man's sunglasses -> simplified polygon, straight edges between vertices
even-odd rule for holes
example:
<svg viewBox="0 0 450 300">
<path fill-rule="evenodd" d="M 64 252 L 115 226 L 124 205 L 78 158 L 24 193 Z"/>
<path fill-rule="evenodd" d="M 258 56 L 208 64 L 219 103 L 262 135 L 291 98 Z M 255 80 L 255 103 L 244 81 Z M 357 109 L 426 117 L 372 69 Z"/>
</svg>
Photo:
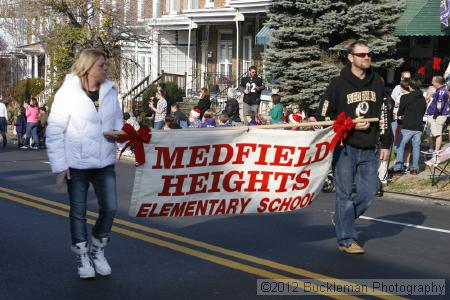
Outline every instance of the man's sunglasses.
<svg viewBox="0 0 450 300">
<path fill-rule="evenodd" d="M 362 58 L 367 58 L 365 57 L 371 58 L 373 54 L 371 53 L 373 52 L 370 52 L 366 53 L 351 53 L 352 55 Z"/>
</svg>

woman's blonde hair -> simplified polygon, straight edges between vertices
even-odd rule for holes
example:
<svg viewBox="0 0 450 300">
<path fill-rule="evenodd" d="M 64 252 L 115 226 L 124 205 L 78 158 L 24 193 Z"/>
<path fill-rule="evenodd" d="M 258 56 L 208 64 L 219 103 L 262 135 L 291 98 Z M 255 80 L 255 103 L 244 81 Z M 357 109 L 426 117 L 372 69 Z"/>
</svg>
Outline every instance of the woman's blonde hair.
<svg viewBox="0 0 450 300">
<path fill-rule="evenodd" d="M 84 88 L 87 89 L 87 73 L 101 56 L 106 60 L 107 56 L 105 52 L 100 49 L 96 48 L 88 48 L 83 50 L 82 50 L 78 58 L 72 66 L 71 69 L 72 74 L 77 75 L 80 79 Z"/>
</svg>

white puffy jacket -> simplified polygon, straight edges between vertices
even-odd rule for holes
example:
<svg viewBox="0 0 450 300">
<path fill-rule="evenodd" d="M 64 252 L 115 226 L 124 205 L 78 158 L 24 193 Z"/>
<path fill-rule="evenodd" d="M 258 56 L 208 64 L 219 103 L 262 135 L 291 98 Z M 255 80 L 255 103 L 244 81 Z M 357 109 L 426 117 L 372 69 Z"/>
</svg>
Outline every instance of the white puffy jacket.
<svg viewBox="0 0 450 300">
<path fill-rule="evenodd" d="M 118 130 L 122 129 L 123 118 L 116 91 L 111 81 L 107 80 L 101 84 L 99 93 L 100 105 L 97 111 L 92 100 L 87 95 L 82 88 L 81 81 L 77 75 L 69 74 L 65 79 L 63 84 L 56 94 L 48 120 L 48 126 L 46 130 L 46 139 L 47 153 L 54 173 L 59 173 L 70 167 L 80 169 L 102 168 L 115 163 L 116 159 L 116 151 L 115 144 L 107 141 L 103 135 L 104 131 Z"/>
</svg>

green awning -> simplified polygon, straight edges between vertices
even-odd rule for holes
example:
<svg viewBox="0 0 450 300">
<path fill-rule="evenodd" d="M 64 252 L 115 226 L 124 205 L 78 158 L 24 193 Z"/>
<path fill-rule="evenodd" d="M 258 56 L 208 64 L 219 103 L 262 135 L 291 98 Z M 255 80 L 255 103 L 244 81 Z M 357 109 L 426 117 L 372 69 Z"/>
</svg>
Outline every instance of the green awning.
<svg viewBox="0 0 450 300">
<path fill-rule="evenodd" d="M 450 35 L 450 30 L 447 28 L 446 32 L 441 31 L 440 18 L 440 0 L 406 0 L 406 9 L 401 15 L 396 24 L 395 35 L 400 36 L 437 36 Z"/>
<path fill-rule="evenodd" d="M 263 26 L 261 30 L 256 34 L 256 44 L 259 45 L 267 45 L 269 38 L 271 34 L 271 30 L 269 27 L 265 26 Z"/>
</svg>

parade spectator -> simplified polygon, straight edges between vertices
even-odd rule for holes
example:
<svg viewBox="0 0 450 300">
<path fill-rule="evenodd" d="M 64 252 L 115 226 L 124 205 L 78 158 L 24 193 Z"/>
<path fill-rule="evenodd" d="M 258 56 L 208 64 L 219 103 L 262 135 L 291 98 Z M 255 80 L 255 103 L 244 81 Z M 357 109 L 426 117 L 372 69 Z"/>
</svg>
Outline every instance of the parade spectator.
<svg viewBox="0 0 450 300">
<path fill-rule="evenodd" d="M 229 127 L 231 126 L 228 114 L 224 113 L 223 113 L 219 116 L 218 121 L 218 126 L 216 127 Z"/>
<path fill-rule="evenodd" d="M 434 76 L 432 79 L 432 85 L 436 88 L 436 92 L 433 95 L 430 103 L 427 110 L 428 120 L 430 124 L 429 130 L 430 129 L 429 133 L 432 138 L 435 149 L 436 152 L 440 150 L 442 142 L 442 132 L 448 116 L 450 107 L 449 106 L 449 92 L 445 86 L 443 77 L 439 76 Z"/>
<path fill-rule="evenodd" d="M 174 121 L 176 120 L 171 116 L 166 116 L 165 119 L 165 123 L 163 129 L 164 130 L 180 129 L 176 123 Z"/>
<path fill-rule="evenodd" d="M 0 133 L 2 137 L 3 147 L 6 147 L 7 143 L 7 132 L 8 116 L 8 112 L 6 106 L 3 102 L 3 98 L 1 98 L 0 105 Z"/>
<path fill-rule="evenodd" d="M 241 79 L 240 85 L 240 89 L 244 92 L 243 103 L 243 114 L 247 115 L 249 111 L 253 111 L 258 114 L 259 110 L 259 106 L 261 101 L 261 91 L 265 89 L 262 79 L 258 74 L 257 76 L 257 70 L 255 66 L 251 66 L 248 71 L 248 75 Z"/>
<path fill-rule="evenodd" d="M 155 112 L 154 123 L 154 128 L 157 129 L 163 129 L 165 122 L 165 118 L 167 114 L 167 108 L 166 93 L 164 89 L 158 89 L 156 92 L 157 104 L 156 108 L 155 105 L 154 107 L 153 101 L 149 101 L 149 107 Z"/>
<path fill-rule="evenodd" d="M 230 121 L 233 126 L 240 125 L 242 122 L 240 116 L 240 111 L 239 104 L 237 100 L 237 93 L 235 89 L 234 89 L 229 88 L 227 94 L 227 99 L 225 107 L 223 113 L 226 113 L 228 116 Z"/>
<path fill-rule="evenodd" d="M 248 111 L 246 117 L 246 122 L 248 126 L 255 126 L 257 125 L 256 118 L 256 113 L 253 111 Z"/>
<path fill-rule="evenodd" d="M 409 88 L 409 84 L 410 78 L 407 79 L 409 80 L 402 80 L 398 86 L 400 91 L 397 93 L 392 92 L 391 96 L 391 98 L 393 94 L 396 98 L 392 98 L 394 101 L 394 106 L 393 110 L 391 126 L 394 138 L 393 148 L 396 153 L 399 138 L 400 128 L 398 128 L 397 113 L 399 108 L 400 102 L 400 98 L 404 95 L 409 93 L 410 92 Z"/>
<path fill-rule="evenodd" d="M 200 93 L 200 97 L 199 101 L 195 107 L 193 107 L 200 110 L 200 114 L 199 119 L 202 120 L 205 112 L 210 109 L 211 105 L 210 96 L 209 90 L 205 88 L 201 88 Z"/>
<path fill-rule="evenodd" d="M 425 154 L 433 154 L 434 150 L 433 139 L 431 135 L 430 134 L 430 122 L 428 122 L 428 116 L 426 112 L 424 118 L 425 126 L 424 131 L 426 134 L 428 138 L 428 143 L 429 147 L 428 150 L 422 151 L 421 152 Z M 431 101 L 432 97 L 436 90 L 436 88 L 432 85 L 427 88 L 427 89 L 424 93 L 424 97 L 427 103 L 427 111 Z"/>
<path fill-rule="evenodd" d="M 335 226 L 339 250 L 351 254 L 361 254 L 365 251 L 357 242 L 357 233 L 355 227 L 355 220 L 369 208 L 378 189 L 378 169 L 379 161 L 375 149 L 381 138 L 381 147 L 379 154 L 381 159 L 387 159 L 392 141 L 392 134 L 387 117 L 387 112 L 383 113 L 384 85 L 379 76 L 371 67 L 372 54 L 366 42 L 358 40 L 349 45 L 347 57 L 350 64 L 343 68 L 339 76 L 331 80 L 319 107 L 320 117 L 334 119 L 342 112 L 353 119 L 360 117 L 368 118 L 375 117 L 380 118 L 379 124 L 375 123 L 363 122 L 356 123 L 354 128 L 342 145 L 338 144 L 333 153 L 333 168 L 336 190 L 336 200 L 335 213 L 332 217 L 332 221 Z M 357 193 L 353 194 L 354 185 Z"/>
<path fill-rule="evenodd" d="M 398 149 L 397 150 L 397 157 L 394 169 L 394 175 L 401 175 L 403 169 L 404 157 L 403 153 L 406 145 L 411 139 L 412 143 L 412 151 L 413 157 L 410 169 L 410 175 L 417 175 L 419 170 L 419 160 L 421 139 L 423 128 L 423 119 L 426 109 L 426 102 L 420 89 L 420 82 L 416 80 L 410 80 L 409 84 L 411 93 L 402 96 L 400 100 L 400 106 L 398 112 L 398 119 L 402 121 L 402 126 Z"/>
<path fill-rule="evenodd" d="M 39 143 L 39 147 L 45 149 L 46 132 L 48 115 L 45 107 L 42 107 L 40 110 L 38 125 L 38 131 Z"/>
<path fill-rule="evenodd" d="M 108 68 L 106 55 L 101 49 L 84 49 L 72 67 L 71 74 L 67 75 L 61 87 L 57 92 L 48 121 L 47 134 L 47 151 L 53 172 L 57 174 L 56 183 L 60 188 L 66 179 L 70 203 L 70 210 L 69 214 L 72 243 L 72 251 L 76 254 L 78 262 L 78 273 L 80 278 L 95 278 L 95 272 L 104 276 L 111 274 L 111 268 L 104 256 L 104 250 L 110 240 L 110 234 L 117 208 L 116 177 L 114 167 L 116 160 L 116 150 L 113 138 L 105 138 L 102 132 L 122 129 L 123 118 L 117 93 L 112 81 L 106 80 Z M 88 188 L 92 182 L 99 207 L 99 215 L 93 228 L 90 243 L 88 237 L 86 215 Z"/>
<path fill-rule="evenodd" d="M 183 112 L 179 110 L 179 105 L 176 103 L 175 103 L 171 105 L 171 114 L 174 119 L 174 124 L 176 124 L 180 129 L 187 128 L 188 128 L 189 122 L 188 118 Z"/>
<path fill-rule="evenodd" d="M 278 94 L 272 94 L 271 98 L 272 98 L 273 107 L 271 109 L 268 113 L 272 120 L 272 124 L 278 124 L 282 123 L 283 111 L 283 107 L 281 103 L 280 104 L 281 98 L 282 97 Z"/>
<path fill-rule="evenodd" d="M 288 118 L 290 114 L 295 113 L 294 111 L 286 107 L 283 107 L 283 114 L 282 118 L 281 123 L 285 124 L 289 123 L 289 119 Z"/>
<path fill-rule="evenodd" d="M 208 110 L 204 113 L 202 121 L 203 119 L 203 121 L 201 125 L 201 128 L 212 128 L 216 127 L 216 120 L 215 120 L 213 112 L 210 110 Z"/>
<path fill-rule="evenodd" d="M 140 126 L 139 122 L 137 120 L 132 114 L 133 113 L 125 112 L 123 114 L 123 119 L 125 122 L 126 123 L 132 125 L 135 131 L 139 130 Z M 134 149 L 132 145 L 130 145 L 122 154 L 122 155 L 127 156 L 132 156 L 134 153 Z M 127 143 L 125 142 L 123 143 L 119 143 L 118 146 L 120 152 L 123 148 L 124 148 Z"/>
<path fill-rule="evenodd" d="M 24 149 L 28 149 L 28 146 L 35 150 L 39 149 L 38 125 L 38 122 L 40 111 L 37 101 L 37 99 L 33 97 L 31 100 L 29 105 L 25 104 L 26 112 L 27 123 L 26 136 L 26 141 L 25 145 L 20 148 Z M 30 144 L 30 138 L 32 138 L 32 144 Z"/>
<path fill-rule="evenodd" d="M 25 112 L 23 107 L 19 107 L 16 118 L 15 123 L 15 127 L 17 136 L 18 144 L 18 148 L 22 147 L 23 146 L 25 142 L 24 140 L 24 136 L 26 132 L 26 119 Z"/>
<path fill-rule="evenodd" d="M 195 108 L 190 111 L 189 122 L 189 128 L 200 128 L 202 123 L 199 117 L 200 117 L 200 110 L 197 108 Z"/>
<path fill-rule="evenodd" d="M 303 119 L 302 114 L 301 112 L 296 112 L 291 114 L 290 114 L 288 118 L 290 124 L 298 124 L 302 123 Z M 302 130 L 299 128 L 301 127 L 291 127 L 290 129 L 294 131 Z"/>
<path fill-rule="evenodd" d="M 408 83 L 411 78 L 411 73 L 408 71 L 403 71 L 401 74 L 400 83 L 394 87 L 393 91 L 392 89 L 391 98 L 395 101 L 399 101 L 400 97 L 405 93 L 403 93 L 401 83 L 404 82 Z"/>
</svg>

